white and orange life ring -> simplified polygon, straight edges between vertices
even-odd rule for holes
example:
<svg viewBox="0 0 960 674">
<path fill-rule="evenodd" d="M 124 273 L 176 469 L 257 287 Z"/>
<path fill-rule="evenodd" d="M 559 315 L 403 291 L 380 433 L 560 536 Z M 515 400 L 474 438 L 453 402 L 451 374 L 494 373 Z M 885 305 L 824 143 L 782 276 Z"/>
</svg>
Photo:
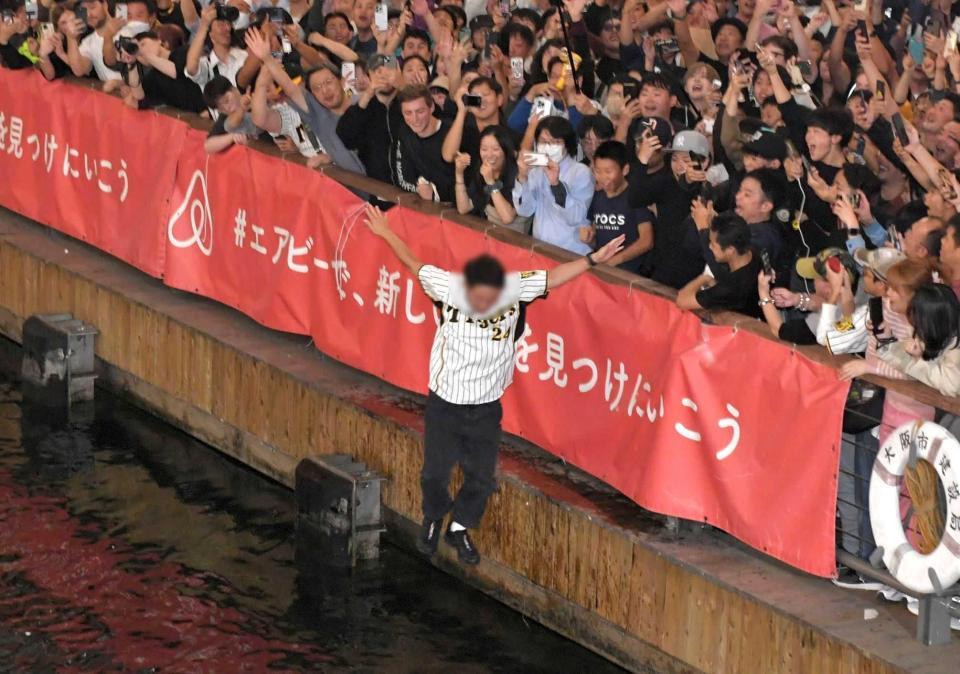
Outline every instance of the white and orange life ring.
<svg viewBox="0 0 960 674">
<path fill-rule="evenodd" d="M 944 428 L 932 422 L 916 422 L 902 425 L 889 435 L 885 444 L 879 449 L 870 480 L 869 507 L 872 528 L 876 545 L 883 550 L 883 561 L 890 573 L 903 585 L 918 593 L 927 594 L 952 585 L 960 579 L 960 482 L 957 477 L 960 466 L 960 442 Z M 937 548 L 929 554 L 923 554 L 914 549 L 906 537 L 900 512 L 900 487 L 909 458 L 911 443 L 916 443 L 916 457 L 926 460 L 934 467 L 945 492 L 947 510 L 943 536 Z M 939 582 L 940 588 L 935 587 L 931 570 Z"/>
</svg>

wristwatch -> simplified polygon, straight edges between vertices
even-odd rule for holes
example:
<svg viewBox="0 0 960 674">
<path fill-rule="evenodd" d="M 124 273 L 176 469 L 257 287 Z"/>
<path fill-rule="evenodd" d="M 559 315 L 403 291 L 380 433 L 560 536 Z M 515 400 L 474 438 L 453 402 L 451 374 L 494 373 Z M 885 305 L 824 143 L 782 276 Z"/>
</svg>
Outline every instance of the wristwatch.
<svg viewBox="0 0 960 674">
<path fill-rule="evenodd" d="M 484 191 L 487 196 L 489 196 L 496 192 L 502 191 L 503 185 L 502 181 L 498 180 L 493 183 L 484 186 Z"/>
<path fill-rule="evenodd" d="M 593 259 L 592 254 L 593 253 L 589 253 L 584 256 L 586 260 L 587 260 L 590 267 L 596 266 L 597 262 Z"/>
<path fill-rule="evenodd" d="M 858 226 L 853 228 L 848 228 L 848 236 L 851 237 L 860 236 L 861 234 L 861 230 Z"/>
</svg>

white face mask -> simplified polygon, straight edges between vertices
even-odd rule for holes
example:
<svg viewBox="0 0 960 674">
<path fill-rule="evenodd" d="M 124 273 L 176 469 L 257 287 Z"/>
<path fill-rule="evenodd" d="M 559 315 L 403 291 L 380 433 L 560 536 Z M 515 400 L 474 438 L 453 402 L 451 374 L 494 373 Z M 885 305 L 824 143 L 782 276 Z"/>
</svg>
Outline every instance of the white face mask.
<svg viewBox="0 0 960 674">
<path fill-rule="evenodd" d="M 537 152 L 546 155 L 549 160 L 558 163 L 564 158 L 564 147 L 562 144 L 552 143 L 538 143 L 536 148 Z"/>
</svg>

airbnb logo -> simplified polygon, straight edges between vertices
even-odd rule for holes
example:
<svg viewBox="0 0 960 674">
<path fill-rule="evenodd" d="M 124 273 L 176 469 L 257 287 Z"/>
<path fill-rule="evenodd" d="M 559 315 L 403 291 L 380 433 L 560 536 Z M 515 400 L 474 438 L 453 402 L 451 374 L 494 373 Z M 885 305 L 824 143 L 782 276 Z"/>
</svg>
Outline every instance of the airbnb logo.
<svg viewBox="0 0 960 674">
<path fill-rule="evenodd" d="M 211 256 L 213 241 L 213 220 L 207 191 L 206 170 L 206 165 L 204 171 L 196 170 L 191 179 L 183 200 L 171 217 L 168 223 L 168 239 L 173 246 L 180 248 L 189 248 L 196 245 L 204 255 Z M 178 236 L 178 226 L 181 216 L 189 210 L 190 232 L 184 237 Z M 200 195 L 194 195 L 195 188 L 199 189 Z"/>
</svg>

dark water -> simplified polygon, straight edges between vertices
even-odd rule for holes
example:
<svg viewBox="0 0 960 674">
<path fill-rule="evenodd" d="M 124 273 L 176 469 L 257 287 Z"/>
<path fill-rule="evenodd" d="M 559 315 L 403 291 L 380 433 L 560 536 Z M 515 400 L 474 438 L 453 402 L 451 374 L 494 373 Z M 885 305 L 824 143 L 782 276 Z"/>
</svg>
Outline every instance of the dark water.
<svg viewBox="0 0 960 674">
<path fill-rule="evenodd" d="M 395 548 L 384 545 L 381 562 L 352 574 L 328 568 L 296 551 L 293 494 L 100 390 L 93 422 L 64 424 L 49 413 L 23 404 L 17 386 L 0 379 L 0 671 L 36 674 L 51 672 L 256 672 L 271 671 L 366 672 L 607 672 L 620 670 Z"/>
</svg>

